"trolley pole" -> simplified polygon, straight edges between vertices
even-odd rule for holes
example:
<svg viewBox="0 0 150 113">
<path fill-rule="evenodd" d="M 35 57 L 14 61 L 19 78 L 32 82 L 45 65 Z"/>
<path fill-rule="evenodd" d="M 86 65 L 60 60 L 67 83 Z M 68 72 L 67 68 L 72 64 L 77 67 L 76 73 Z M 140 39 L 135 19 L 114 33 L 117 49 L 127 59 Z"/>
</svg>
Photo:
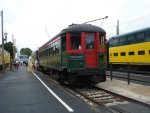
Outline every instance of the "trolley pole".
<svg viewBox="0 0 150 113">
<path fill-rule="evenodd" d="M 103 18 L 102 18 L 89 21 L 83 23 L 83 24 L 87 24 L 88 23 L 100 20 L 103 20 L 101 24 L 101 27 L 105 18 L 106 19 L 109 17 L 107 16 Z"/>
<path fill-rule="evenodd" d="M 5 65 L 4 58 L 4 39 L 3 26 L 3 11 L 1 11 L 1 28 L 2 40 L 2 72 L 4 72 L 4 67 L 5 69 L 4 63 Z"/>
</svg>

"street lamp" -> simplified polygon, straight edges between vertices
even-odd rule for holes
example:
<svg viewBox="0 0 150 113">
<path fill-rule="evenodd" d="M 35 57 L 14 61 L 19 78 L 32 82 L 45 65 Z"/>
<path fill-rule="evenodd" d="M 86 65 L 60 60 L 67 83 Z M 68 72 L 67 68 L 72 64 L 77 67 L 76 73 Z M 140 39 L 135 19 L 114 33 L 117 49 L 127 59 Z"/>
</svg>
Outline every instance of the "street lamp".
<svg viewBox="0 0 150 113">
<path fill-rule="evenodd" d="M 8 33 L 6 31 L 4 34 L 4 39 L 3 40 L 7 42 L 7 37 Z"/>
</svg>

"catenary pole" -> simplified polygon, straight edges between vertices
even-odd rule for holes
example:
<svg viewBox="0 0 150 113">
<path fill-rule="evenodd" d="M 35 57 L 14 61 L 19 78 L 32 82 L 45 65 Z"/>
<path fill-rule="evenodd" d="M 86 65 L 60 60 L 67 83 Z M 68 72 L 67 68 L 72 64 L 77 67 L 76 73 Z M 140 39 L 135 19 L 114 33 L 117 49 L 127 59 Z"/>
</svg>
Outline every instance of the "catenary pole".
<svg viewBox="0 0 150 113">
<path fill-rule="evenodd" d="M 116 32 L 116 35 L 119 35 L 119 20 L 117 20 Z"/>
</svg>

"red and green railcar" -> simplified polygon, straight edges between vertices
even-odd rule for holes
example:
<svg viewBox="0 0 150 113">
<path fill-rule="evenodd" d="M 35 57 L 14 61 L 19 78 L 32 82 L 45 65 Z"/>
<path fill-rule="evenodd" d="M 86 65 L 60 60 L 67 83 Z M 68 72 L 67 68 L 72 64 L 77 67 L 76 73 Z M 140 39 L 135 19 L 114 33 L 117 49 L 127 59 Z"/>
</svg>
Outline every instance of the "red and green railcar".
<svg viewBox="0 0 150 113">
<path fill-rule="evenodd" d="M 66 81 L 71 84 L 75 83 L 76 80 L 81 77 L 89 79 L 91 83 L 97 83 L 106 81 L 105 69 L 107 65 L 106 62 L 107 61 L 106 56 L 106 34 L 105 30 L 99 27 L 89 24 L 73 24 L 68 27 L 68 28 L 64 29 L 57 35 L 42 46 L 39 49 L 38 55 L 39 57 L 39 67 L 42 71 L 51 73 L 58 78 L 60 82 L 62 82 Z"/>
</svg>

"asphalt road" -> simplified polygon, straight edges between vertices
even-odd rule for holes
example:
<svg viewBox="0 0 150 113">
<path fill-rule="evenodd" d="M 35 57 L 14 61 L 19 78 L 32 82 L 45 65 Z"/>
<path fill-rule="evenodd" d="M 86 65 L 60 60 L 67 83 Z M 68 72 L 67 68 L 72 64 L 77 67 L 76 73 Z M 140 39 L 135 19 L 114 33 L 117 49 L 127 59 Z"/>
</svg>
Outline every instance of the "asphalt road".
<svg viewBox="0 0 150 113">
<path fill-rule="evenodd" d="M 94 109 L 93 109 L 88 105 L 77 98 L 73 96 L 64 90 L 60 88 L 50 81 L 47 76 L 44 76 L 29 72 L 27 72 L 25 67 L 21 67 L 20 69 L 14 72 L 11 71 L 0 75 L 0 113 L 71 113 L 69 112 L 78 113 L 95 113 Z"/>
</svg>

